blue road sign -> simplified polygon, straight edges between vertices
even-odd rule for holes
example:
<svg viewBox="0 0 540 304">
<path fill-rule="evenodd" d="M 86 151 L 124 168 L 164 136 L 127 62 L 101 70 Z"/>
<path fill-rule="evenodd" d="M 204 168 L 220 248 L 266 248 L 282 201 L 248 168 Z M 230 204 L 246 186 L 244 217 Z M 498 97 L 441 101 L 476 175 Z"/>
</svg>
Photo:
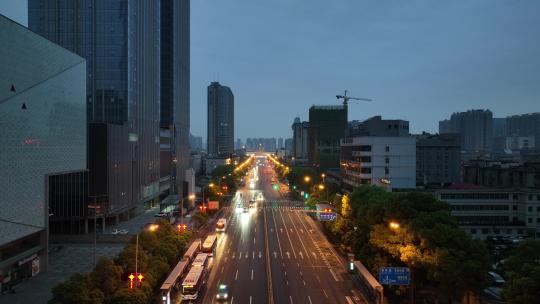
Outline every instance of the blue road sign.
<svg viewBox="0 0 540 304">
<path fill-rule="evenodd" d="M 410 277 L 410 269 L 406 267 L 381 267 L 379 270 L 379 282 L 384 285 L 409 285 Z"/>
<path fill-rule="evenodd" d="M 319 216 L 320 221 L 335 221 L 337 217 L 336 213 L 334 212 L 323 212 L 325 213 L 320 213 Z"/>
</svg>

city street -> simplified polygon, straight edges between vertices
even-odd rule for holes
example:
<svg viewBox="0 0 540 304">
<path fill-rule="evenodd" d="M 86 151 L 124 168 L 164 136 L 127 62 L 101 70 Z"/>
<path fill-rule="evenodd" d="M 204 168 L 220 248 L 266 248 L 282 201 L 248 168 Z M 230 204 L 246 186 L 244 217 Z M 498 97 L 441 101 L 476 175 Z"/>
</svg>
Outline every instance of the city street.
<svg viewBox="0 0 540 304">
<path fill-rule="evenodd" d="M 249 178 L 246 182 L 246 188 L 240 189 L 235 201 L 237 207 L 252 199 L 257 199 L 260 192 L 264 199 L 258 203 L 256 208 L 250 208 L 249 212 L 243 212 L 234 208 L 226 231 L 221 235 L 213 267 L 209 276 L 205 294 L 201 303 L 214 303 L 218 286 L 223 283 L 229 287 L 229 299 L 227 303 L 270 303 L 269 298 L 273 297 L 273 303 L 363 303 L 347 273 L 345 262 L 338 256 L 310 216 L 303 210 L 303 202 L 284 199 L 273 187 L 272 179 L 276 174 L 263 157 L 257 159 L 262 163 L 255 172 L 251 169 Z M 252 180 L 254 188 L 249 189 Z"/>
</svg>

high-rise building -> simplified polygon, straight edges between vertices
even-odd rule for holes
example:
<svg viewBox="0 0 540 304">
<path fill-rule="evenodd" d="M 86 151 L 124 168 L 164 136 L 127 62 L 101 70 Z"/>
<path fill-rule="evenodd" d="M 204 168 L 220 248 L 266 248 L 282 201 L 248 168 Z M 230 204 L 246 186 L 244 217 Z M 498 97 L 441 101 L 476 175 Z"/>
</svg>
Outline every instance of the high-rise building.
<svg viewBox="0 0 540 304">
<path fill-rule="evenodd" d="M 277 140 L 277 149 L 283 149 L 284 147 L 284 141 L 282 137 L 279 137 Z"/>
<path fill-rule="evenodd" d="M 540 147 L 540 112 L 532 113 L 519 115 L 515 115 L 506 117 L 506 135 L 509 136 L 530 137 L 534 137 L 534 141 L 536 145 L 536 147 Z"/>
<path fill-rule="evenodd" d="M 293 148 L 292 155 L 297 159 L 308 159 L 309 137 L 309 122 L 301 122 L 300 118 L 296 117 L 292 126 L 293 134 Z"/>
<path fill-rule="evenodd" d="M 28 20 L 30 29 L 50 40 L 74 52 L 87 60 L 87 82 L 86 95 L 89 139 L 88 143 L 89 197 L 103 218 L 127 214 L 131 211 L 139 210 L 156 202 L 159 194 L 160 164 L 160 114 L 161 84 L 160 1 L 109 0 L 76 1 L 28 0 Z"/>
<path fill-rule="evenodd" d="M 195 136 L 190 134 L 190 143 L 191 151 L 198 151 L 202 150 L 203 146 L 202 136 Z"/>
<path fill-rule="evenodd" d="M 340 150 L 340 140 L 346 137 L 348 123 L 347 120 L 347 106 L 312 106 L 309 110 L 309 124 L 308 157 L 310 166 L 316 166 L 324 171 L 330 168 L 339 168 Z"/>
<path fill-rule="evenodd" d="M 425 133 L 420 135 L 416 136 L 416 184 L 419 186 L 435 186 L 439 187 L 460 182 L 460 168 L 461 164 L 460 153 L 460 138 L 458 134 L 447 133 L 445 134 L 429 134 Z"/>
<path fill-rule="evenodd" d="M 289 155 L 292 155 L 293 153 L 293 146 L 294 146 L 293 142 L 293 138 L 286 138 L 284 141 L 284 146 L 285 150 L 287 150 Z"/>
<path fill-rule="evenodd" d="M 161 99 L 160 126 L 163 134 L 169 134 L 168 145 L 161 145 L 160 158 L 160 189 L 163 195 L 175 193 L 182 194 L 182 183 L 185 179 L 186 171 L 189 167 L 190 151 L 189 133 L 190 123 L 190 14 L 190 0 L 161 0 L 160 33 L 161 51 Z"/>
<path fill-rule="evenodd" d="M 470 110 L 466 112 L 452 113 L 450 120 L 444 120 L 439 122 L 439 133 L 455 133 L 460 134 L 462 150 L 469 152 L 490 151 L 492 147 L 493 139 L 493 116 L 491 110 Z"/>
<path fill-rule="evenodd" d="M 209 155 L 231 155 L 234 151 L 234 96 L 230 88 L 222 85 L 218 82 L 212 82 L 207 89 L 208 98 L 207 103 L 207 115 L 208 149 L 207 151 Z"/>
<path fill-rule="evenodd" d="M 415 138 L 407 136 L 395 137 L 388 137 L 360 136 L 341 140 L 341 149 L 340 170 L 343 184 L 345 188 L 351 190 L 362 184 L 382 186 L 388 190 L 399 189 L 411 189 L 416 187 L 416 145 Z"/>
<path fill-rule="evenodd" d="M 0 65 L 2 69 L 0 76 L 0 184 L 3 188 L 0 193 L 0 272 L 2 277 L 1 292 L 6 292 L 8 288 L 36 275 L 46 269 L 47 263 L 49 221 L 66 215 L 71 217 L 72 223 L 84 231 L 88 210 L 86 202 L 87 180 L 86 163 L 87 159 L 86 102 L 86 62 L 83 58 L 53 43 L 0 14 Z"/>
</svg>

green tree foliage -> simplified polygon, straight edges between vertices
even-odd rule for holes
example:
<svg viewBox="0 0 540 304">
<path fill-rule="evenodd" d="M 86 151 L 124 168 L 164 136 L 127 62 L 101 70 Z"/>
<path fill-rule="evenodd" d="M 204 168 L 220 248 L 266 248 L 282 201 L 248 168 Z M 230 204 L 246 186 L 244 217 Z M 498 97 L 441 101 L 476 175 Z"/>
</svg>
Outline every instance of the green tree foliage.
<svg viewBox="0 0 540 304">
<path fill-rule="evenodd" d="M 104 297 L 102 292 L 92 286 L 91 280 L 86 276 L 79 274 L 75 274 L 66 281 L 57 285 L 52 289 L 53 297 L 48 303 L 51 304 L 88 304 L 103 303 Z"/>
<path fill-rule="evenodd" d="M 136 250 L 136 244 L 128 244 L 120 253 L 116 262 L 124 269 L 124 272 L 135 272 L 136 257 L 137 255 L 137 268 L 139 272 L 143 272 L 147 270 L 148 262 L 149 258 L 143 247 L 139 244 L 138 253 Z"/>
<path fill-rule="evenodd" d="M 90 274 L 90 278 L 92 285 L 100 289 L 106 299 L 110 298 L 115 292 L 122 285 L 121 278 L 123 271 L 122 267 L 118 266 L 109 258 L 103 257 L 99 259 L 95 268 Z"/>
<path fill-rule="evenodd" d="M 127 286 L 118 290 L 110 300 L 110 304 L 144 304 L 148 303 L 149 297 L 145 292 L 144 289 L 129 289 Z"/>
<path fill-rule="evenodd" d="M 342 242 L 350 244 L 357 257 L 363 261 L 375 275 L 381 266 L 405 266 L 411 268 L 415 286 L 421 286 L 434 292 L 442 298 L 460 299 L 468 291 L 480 292 L 487 284 L 487 273 L 489 269 L 489 261 L 486 247 L 479 241 L 475 240 L 458 228 L 455 220 L 451 217 L 448 205 L 435 199 L 432 195 L 423 193 L 390 193 L 379 187 L 363 186 L 358 188 L 350 195 L 349 206 L 341 201 L 341 213 L 350 214 L 350 218 L 346 217 L 331 224 L 331 232 L 342 237 Z M 399 223 L 399 228 L 390 228 L 390 222 Z M 398 294 L 403 290 L 390 287 Z"/>
<path fill-rule="evenodd" d="M 503 290 L 503 295 L 508 304 L 514 304 L 537 303 L 540 298 L 540 241 L 534 240 L 527 240 L 518 246 L 504 262 L 504 266 L 506 277 L 506 281 Z"/>
</svg>

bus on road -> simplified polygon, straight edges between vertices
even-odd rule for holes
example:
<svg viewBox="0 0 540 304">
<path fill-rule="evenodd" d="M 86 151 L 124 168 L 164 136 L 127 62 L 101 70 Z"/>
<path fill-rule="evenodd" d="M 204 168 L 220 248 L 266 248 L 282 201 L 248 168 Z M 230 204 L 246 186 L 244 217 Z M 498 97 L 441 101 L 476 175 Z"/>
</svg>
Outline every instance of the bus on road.
<svg viewBox="0 0 540 304">
<path fill-rule="evenodd" d="M 192 263 L 191 267 L 198 267 L 207 268 L 208 260 L 208 254 L 204 253 L 199 253 L 195 258 Z"/>
<path fill-rule="evenodd" d="M 216 234 L 212 234 L 212 235 L 207 236 L 202 246 L 202 251 L 203 253 L 207 253 L 210 257 L 214 256 L 217 245 L 217 236 Z"/>
<path fill-rule="evenodd" d="M 183 257 L 183 258 L 191 263 L 200 249 L 200 244 L 198 241 L 194 241 L 196 242 L 193 242 L 185 253 Z"/>
<path fill-rule="evenodd" d="M 200 289 L 203 284 L 204 280 L 205 268 L 203 267 L 192 267 L 182 283 L 182 300 L 195 300 L 198 298 L 198 294 Z"/>
<path fill-rule="evenodd" d="M 218 232 L 222 232 L 225 231 L 226 225 L 226 219 L 224 218 L 220 218 L 217 223 L 216 225 L 216 229 L 214 229 Z"/>
</svg>

